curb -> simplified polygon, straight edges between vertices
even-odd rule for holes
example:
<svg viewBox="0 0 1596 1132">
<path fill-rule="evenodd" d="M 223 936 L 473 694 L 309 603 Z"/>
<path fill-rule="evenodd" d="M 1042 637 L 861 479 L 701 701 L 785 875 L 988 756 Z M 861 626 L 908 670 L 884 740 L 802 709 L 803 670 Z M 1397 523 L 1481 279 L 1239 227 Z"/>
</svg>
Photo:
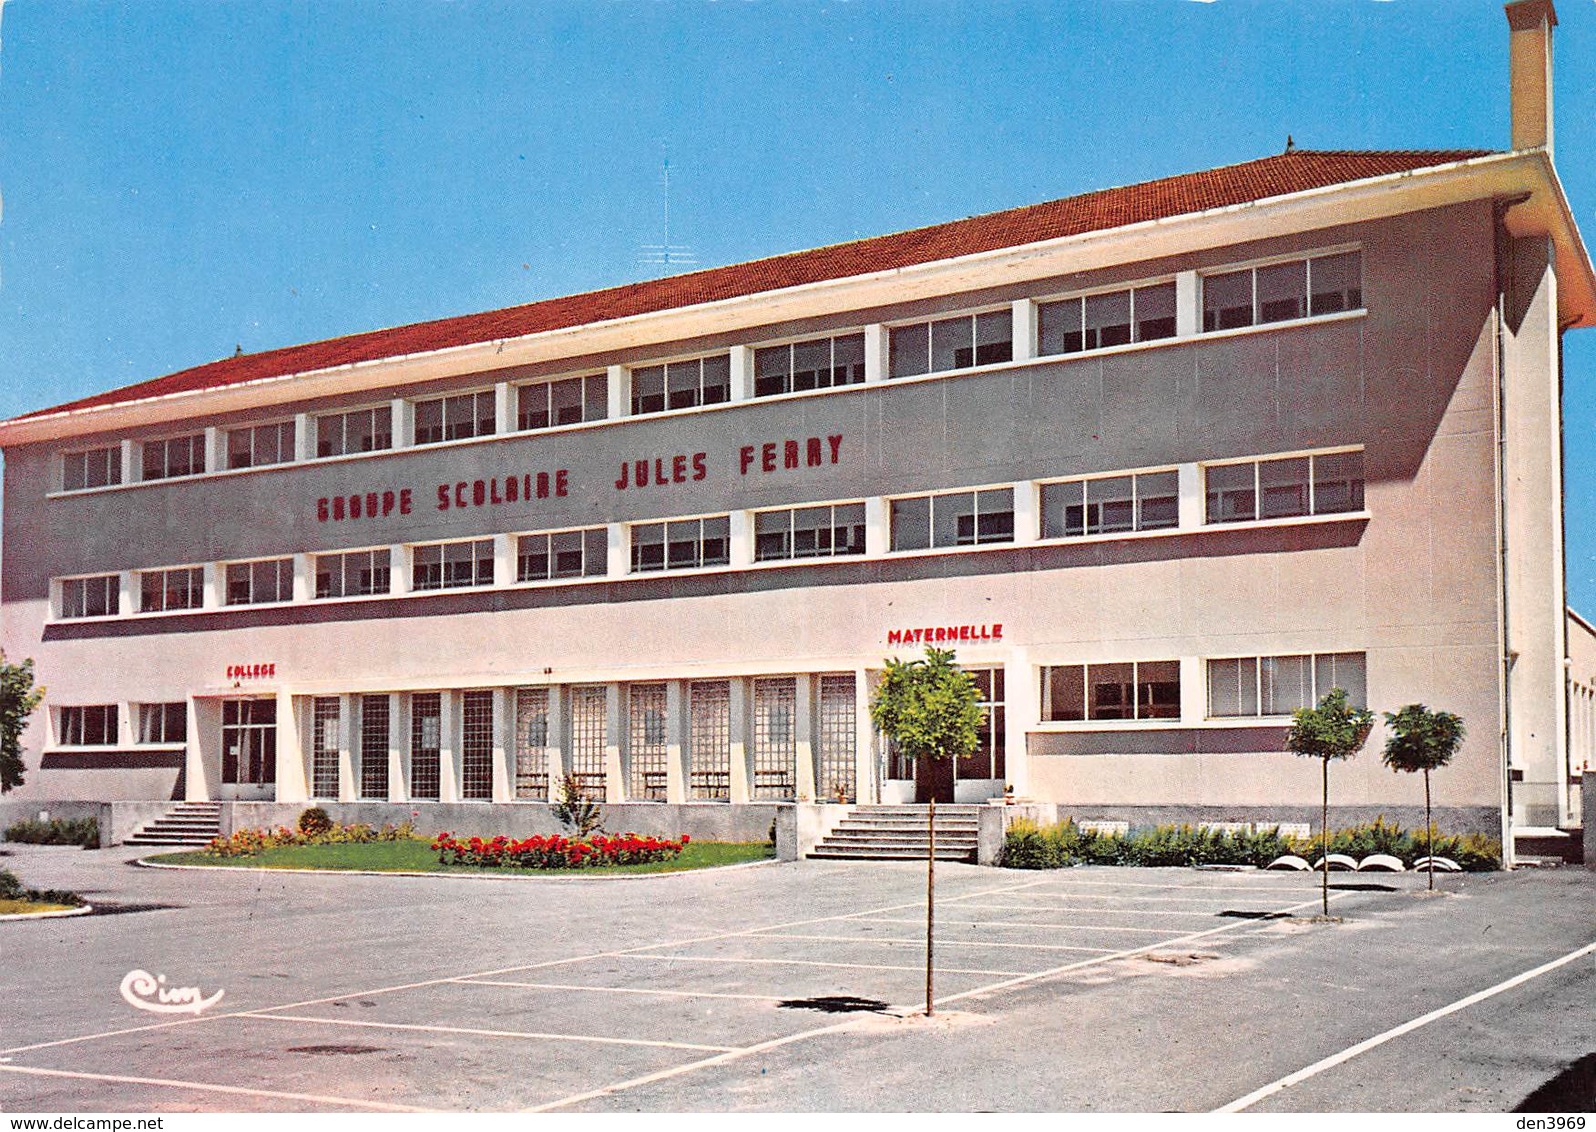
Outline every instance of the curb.
<svg viewBox="0 0 1596 1132">
<path fill-rule="evenodd" d="M 333 876 L 389 877 L 502 881 L 506 880 L 568 883 L 587 881 L 614 882 L 656 880 L 680 876 L 769 866 L 784 863 L 774 858 L 726 865 L 648 873 L 575 875 L 560 875 L 553 869 L 548 876 L 532 873 L 446 872 L 395 870 L 317 869 L 180 864 L 157 862 L 147 858 L 139 858 L 133 863 L 144 868 L 178 871 Z"/>
<path fill-rule="evenodd" d="M 0 921 L 16 921 L 72 917 L 92 914 L 94 906 L 85 904 L 79 907 L 60 910 L 41 912 L 0 914 Z"/>
</svg>

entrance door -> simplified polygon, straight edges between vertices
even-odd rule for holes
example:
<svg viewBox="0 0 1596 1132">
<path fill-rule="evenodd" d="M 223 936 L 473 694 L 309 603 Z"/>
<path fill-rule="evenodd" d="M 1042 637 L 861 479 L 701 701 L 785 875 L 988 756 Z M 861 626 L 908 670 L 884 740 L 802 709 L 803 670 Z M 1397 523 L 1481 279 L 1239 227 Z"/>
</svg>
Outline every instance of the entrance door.
<svg viewBox="0 0 1596 1132">
<path fill-rule="evenodd" d="M 276 744 L 276 699 L 240 699 L 223 701 L 221 799 L 226 800 L 273 800 L 275 796 Z"/>
<path fill-rule="evenodd" d="M 923 758 L 914 760 L 916 789 L 915 796 L 916 802 L 923 803 L 933 800 L 951 804 L 955 797 L 953 760 L 944 758 Z"/>
</svg>

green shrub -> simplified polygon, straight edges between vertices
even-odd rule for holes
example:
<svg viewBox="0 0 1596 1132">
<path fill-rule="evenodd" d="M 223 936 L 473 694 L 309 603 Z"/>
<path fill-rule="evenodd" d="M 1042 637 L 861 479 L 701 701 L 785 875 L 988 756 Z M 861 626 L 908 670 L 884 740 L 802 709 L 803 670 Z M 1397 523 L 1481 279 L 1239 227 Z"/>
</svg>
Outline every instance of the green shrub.
<svg viewBox="0 0 1596 1132">
<path fill-rule="evenodd" d="M 38 890 L 25 887 L 17 877 L 8 870 L 0 869 L 0 900 L 12 900 L 65 905 L 77 908 L 85 903 L 83 899 L 75 893 L 62 890 Z"/>
<path fill-rule="evenodd" d="M 303 811 L 299 816 L 297 823 L 297 828 L 300 833 L 312 838 L 328 834 L 334 827 L 334 823 L 326 811 L 320 807 L 311 807 Z"/>
<path fill-rule="evenodd" d="M 206 846 L 204 853 L 223 858 L 253 856 L 267 849 L 283 846 L 368 843 L 409 840 L 416 836 L 413 823 L 406 821 L 397 825 L 385 825 L 378 830 L 365 823 L 345 825 L 329 821 L 327 829 L 314 834 L 282 827 L 275 829 L 241 829 L 226 837 L 218 837 Z M 306 824 L 302 815 L 300 825 Z"/>
<path fill-rule="evenodd" d="M 1293 853 L 1312 860 L 1318 857 L 1318 838 L 1285 838 L 1276 827 L 1234 832 L 1183 825 L 1138 828 L 1123 835 L 1079 829 L 1072 820 L 1045 826 L 1026 819 L 1016 820 L 1006 832 L 1002 863 L 1006 868 L 1047 869 L 1081 864 L 1174 867 L 1219 864 L 1265 866 L 1280 856 Z M 1376 821 L 1333 832 L 1329 850 L 1361 859 L 1377 852 L 1397 857 L 1410 867 L 1424 851 L 1424 839 L 1378 817 Z M 1481 834 L 1445 835 L 1435 835 L 1435 853 L 1455 859 L 1466 871 L 1488 871 L 1500 867 L 1500 842 Z"/>
<path fill-rule="evenodd" d="M 33 819 L 23 819 L 13 824 L 5 830 L 5 839 L 10 842 L 52 845 L 79 845 L 85 848 L 99 848 L 99 831 L 96 817 L 78 819 L 53 819 L 43 822 Z"/>
</svg>

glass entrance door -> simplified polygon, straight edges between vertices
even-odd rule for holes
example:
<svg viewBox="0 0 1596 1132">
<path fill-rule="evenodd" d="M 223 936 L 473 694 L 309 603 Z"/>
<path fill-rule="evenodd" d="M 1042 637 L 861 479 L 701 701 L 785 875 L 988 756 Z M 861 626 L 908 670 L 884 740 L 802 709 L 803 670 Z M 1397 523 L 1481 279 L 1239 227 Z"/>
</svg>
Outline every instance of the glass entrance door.
<svg viewBox="0 0 1596 1132">
<path fill-rule="evenodd" d="M 272 800 L 275 796 L 276 746 L 276 699 L 236 699 L 222 701 L 222 756 L 221 797 L 225 800 Z"/>
</svg>

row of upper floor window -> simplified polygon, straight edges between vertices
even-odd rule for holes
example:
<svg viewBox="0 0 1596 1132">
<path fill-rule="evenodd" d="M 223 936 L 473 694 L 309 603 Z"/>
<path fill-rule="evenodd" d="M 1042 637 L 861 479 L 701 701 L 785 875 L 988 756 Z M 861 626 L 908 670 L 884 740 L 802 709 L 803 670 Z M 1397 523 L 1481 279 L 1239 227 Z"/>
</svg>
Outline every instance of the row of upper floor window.
<svg viewBox="0 0 1596 1132">
<path fill-rule="evenodd" d="M 1097 537 L 1124 537 L 1229 524 L 1361 513 L 1364 507 L 1364 454 L 1361 448 L 1333 450 L 894 496 L 565 529 L 63 577 L 52 580 L 52 614 L 58 619 L 77 619 L 577 580 L 887 554 L 940 551 Z"/>
<path fill-rule="evenodd" d="M 1355 707 L 1367 705 L 1367 658 L 1363 651 L 1205 658 L 1195 670 L 1205 685 L 1205 719 L 1285 718 L 1300 708 L 1312 707 L 1333 688 L 1341 688 Z M 1182 661 L 1170 659 L 1041 665 L 1037 670 L 1040 692 L 1035 723 L 1181 721 L 1188 710 L 1182 687 Z M 55 707 L 53 744 L 63 746 L 117 746 L 125 743 L 118 704 L 74 704 Z M 188 740 L 187 703 L 175 702 L 127 704 L 135 745 L 181 745 Z M 629 686 L 632 693 L 643 690 L 649 695 L 629 695 L 631 748 L 661 746 L 666 729 L 664 685 L 652 680 Z M 988 716 L 982 730 L 988 745 L 1001 745 L 1004 682 L 1002 667 L 973 669 Z M 517 712 L 516 746 L 544 747 L 551 736 L 547 696 L 537 706 Z M 766 735 L 790 741 L 793 704 L 790 696 L 769 715 Z M 230 701 L 224 726 L 263 725 L 259 720 L 242 718 L 241 706 L 273 707 L 271 701 Z M 381 755 L 387 760 L 388 714 L 381 712 Z M 573 727 L 569 719 L 558 731 L 564 736 L 592 733 L 593 727 Z M 602 755 L 603 695 L 598 696 L 597 733 Z M 317 708 L 330 704 L 336 717 L 339 697 L 315 697 Z M 438 716 L 437 693 L 423 693 L 434 719 Z M 439 746 L 436 724 L 431 730 L 431 748 Z M 717 697 L 713 706 L 724 713 L 725 700 Z M 850 703 L 854 692 L 849 673 L 847 693 Z"/>
<path fill-rule="evenodd" d="M 994 308 L 771 345 L 739 346 L 699 356 L 634 366 L 611 366 L 602 372 L 502 383 L 483 389 L 408 399 L 281 420 L 62 452 L 53 483 L 70 492 L 532 431 L 793 393 L 801 393 L 1097 350 L 1356 311 L 1362 308 L 1361 252 L 1354 248 L 1175 277 L 1055 299 L 1029 300 Z"/>
</svg>

